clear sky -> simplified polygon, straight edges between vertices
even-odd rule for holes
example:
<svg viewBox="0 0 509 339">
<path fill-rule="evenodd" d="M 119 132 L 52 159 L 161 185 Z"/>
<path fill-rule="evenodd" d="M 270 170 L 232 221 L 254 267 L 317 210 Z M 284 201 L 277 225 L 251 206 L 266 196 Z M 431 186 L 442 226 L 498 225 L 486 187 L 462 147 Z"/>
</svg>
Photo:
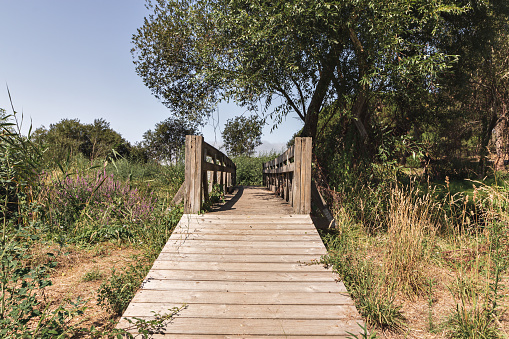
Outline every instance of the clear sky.
<svg viewBox="0 0 509 339">
<path fill-rule="evenodd" d="M 135 72 L 131 54 L 131 37 L 143 23 L 143 19 L 149 13 L 145 6 L 145 0 L 0 0 L 0 107 L 12 112 L 7 92 L 9 86 L 15 110 L 25 116 L 25 126 L 29 125 L 31 118 L 34 129 L 42 125 L 47 126 L 64 118 L 77 118 L 83 123 L 90 123 L 97 118 L 103 118 L 110 123 L 111 127 L 130 142 L 141 141 L 143 133 L 171 115 L 170 111 L 156 99 Z M 271 125 L 265 127 L 260 150 L 281 150 L 294 133 L 302 127 L 302 123 L 294 117 L 290 117 L 277 129 L 270 134 Z M 212 144 L 221 142 L 221 131 L 227 119 L 247 112 L 233 104 L 221 104 L 215 115 L 216 122 L 211 121 L 203 129 L 205 140 Z"/>
</svg>

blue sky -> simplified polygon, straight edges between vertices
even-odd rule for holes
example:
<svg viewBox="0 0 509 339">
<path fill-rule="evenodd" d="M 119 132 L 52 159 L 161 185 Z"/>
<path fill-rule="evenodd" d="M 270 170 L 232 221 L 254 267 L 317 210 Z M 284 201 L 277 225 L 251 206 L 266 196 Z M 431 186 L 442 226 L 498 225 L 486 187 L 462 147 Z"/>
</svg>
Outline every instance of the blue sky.
<svg viewBox="0 0 509 339">
<path fill-rule="evenodd" d="M 77 118 L 84 123 L 89 123 L 98 117 L 110 122 L 111 127 L 131 142 L 141 141 L 144 132 L 171 115 L 170 111 L 157 100 L 143 84 L 141 79 L 135 72 L 131 54 L 131 37 L 143 23 L 143 19 L 148 13 L 144 0 L 89 0 L 85 1 L 63 0 L 0 0 L 0 107 L 12 112 L 7 92 L 8 85 L 13 100 L 14 108 L 25 116 L 25 126 L 29 125 L 31 118 L 34 129 L 42 125 L 47 126 L 64 118 Z M 294 133 L 303 126 L 300 121 L 291 116 L 277 129 L 270 134 L 270 126 L 265 127 L 260 150 L 281 150 Z M 210 122 L 202 131 L 207 142 L 221 144 L 221 131 L 227 119 L 236 115 L 245 114 L 245 110 L 232 104 L 221 104 L 216 113 L 216 123 Z"/>
</svg>

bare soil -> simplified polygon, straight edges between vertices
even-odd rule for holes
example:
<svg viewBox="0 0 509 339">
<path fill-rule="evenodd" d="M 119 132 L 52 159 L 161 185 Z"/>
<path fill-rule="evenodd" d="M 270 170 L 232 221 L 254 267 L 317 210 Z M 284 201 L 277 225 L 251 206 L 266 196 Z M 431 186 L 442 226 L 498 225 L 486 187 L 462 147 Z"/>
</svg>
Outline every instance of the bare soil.
<svg viewBox="0 0 509 339">
<path fill-rule="evenodd" d="M 88 328 L 92 325 L 101 330 L 114 327 L 118 317 L 104 307 L 97 304 L 98 291 L 101 284 L 110 277 L 112 268 L 121 269 L 133 262 L 135 256 L 141 254 L 141 250 L 130 247 L 122 246 L 110 243 L 102 243 L 89 248 L 80 248 L 73 246 L 67 246 L 61 249 L 57 246 L 47 247 L 41 247 L 33 250 L 36 260 L 43 261 L 49 260 L 46 253 L 54 253 L 53 260 L 57 262 L 57 266 L 51 271 L 51 280 L 53 284 L 45 289 L 42 296 L 45 307 L 54 308 L 68 300 L 75 301 L 79 298 L 84 301 L 84 314 L 73 318 L 73 324 L 78 324 L 82 327 Z M 86 277 L 96 277 L 91 281 L 86 281 Z"/>
</svg>

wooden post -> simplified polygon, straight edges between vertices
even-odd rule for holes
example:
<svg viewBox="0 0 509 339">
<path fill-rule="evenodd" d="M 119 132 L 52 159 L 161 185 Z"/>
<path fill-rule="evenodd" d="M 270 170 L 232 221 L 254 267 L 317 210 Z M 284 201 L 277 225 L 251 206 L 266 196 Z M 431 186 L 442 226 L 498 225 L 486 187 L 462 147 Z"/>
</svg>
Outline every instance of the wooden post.
<svg viewBox="0 0 509 339">
<path fill-rule="evenodd" d="M 202 181 L 203 201 L 208 201 L 209 197 L 209 193 L 211 190 L 209 191 L 208 175 L 208 171 L 204 170 L 206 171 L 202 171 Z M 203 151 L 202 164 L 207 162 L 207 154 L 205 149 L 203 149 Z"/>
<path fill-rule="evenodd" d="M 203 136 L 186 135 L 185 156 L 185 182 L 186 188 L 184 198 L 184 213 L 189 214 L 198 214 L 202 207 L 202 172 L 203 150 Z"/>
<path fill-rule="evenodd" d="M 293 189 L 293 206 L 295 214 L 309 214 L 311 211 L 311 169 L 312 147 L 312 138 L 308 137 L 303 138 L 295 138 L 295 154 L 294 152 L 295 167 Z"/>
</svg>

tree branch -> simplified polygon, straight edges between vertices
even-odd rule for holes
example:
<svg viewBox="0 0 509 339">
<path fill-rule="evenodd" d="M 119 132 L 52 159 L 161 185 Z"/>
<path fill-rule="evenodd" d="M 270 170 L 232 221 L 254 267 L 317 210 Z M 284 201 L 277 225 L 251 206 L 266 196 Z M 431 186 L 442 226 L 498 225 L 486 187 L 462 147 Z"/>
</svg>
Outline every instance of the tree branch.
<svg viewBox="0 0 509 339">
<path fill-rule="evenodd" d="M 306 111 L 305 100 L 303 93 L 299 85 L 295 80 L 294 78 L 290 76 L 290 77 L 292 81 L 296 87 L 299 93 L 300 98 L 302 106 L 302 111 L 304 112 Z"/>
<path fill-rule="evenodd" d="M 304 116 L 300 110 L 299 110 L 297 106 L 293 101 L 292 99 L 284 89 L 278 85 L 276 85 L 275 89 L 280 92 L 281 95 L 283 95 L 288 103 L 295 111 L 302 120 L 305 121 L 305 114 Z"/>
</svg>

